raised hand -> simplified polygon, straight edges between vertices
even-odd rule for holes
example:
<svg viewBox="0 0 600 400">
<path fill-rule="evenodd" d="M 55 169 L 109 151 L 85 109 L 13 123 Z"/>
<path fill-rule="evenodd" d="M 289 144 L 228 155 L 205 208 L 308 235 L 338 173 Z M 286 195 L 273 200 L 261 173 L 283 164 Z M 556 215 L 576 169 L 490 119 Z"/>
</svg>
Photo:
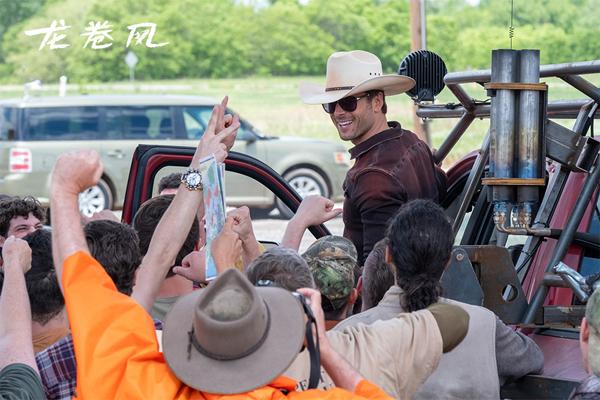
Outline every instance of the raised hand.
<svg viewBox="0 0 600 400">
<path fill-rule="evenodd" d="M 4 269 L 11 268 L 19 268 L 25 274 L 31 267 L 31 250 L 28 244 L 25 240 L 17 238 L 11 235 L 10 237 L 5 240 L 2 249 L 3 267 Z"/>
<path fill-rule="evenodd" d="M 76 195 L 98 183 L 103 171 L 103 167 L 98 152 L 91 150 L 65 153 L 59 156 L 54 166 L 51 176 L 51 192 L 55 194 L 63 193 Z"/>
<path fill-rule="evenodd" d="M 227 156 L 229 150 L 235 140 L 235 136 L 240 125 L 238 116 L 225 116 L 225 112 L 228 98 L 226 96 L 219 105 L 215 105 L 207 127 L 199 143 L 195 154 L 192 161 L 192 166 L 197 166 L 199 161 L 203 158 L 213 153 L 217 162 L 223 162 Z"/>
<path fill-rule="evenodd" d="M 343 210 L 339 208 L 334 208 L 334 202 L 322 196 L 316 195 L 312 195 L 304 198 L 300 204 L 298 209 L 293 217 L 294 223 L 297 223 L 306 228 L 310 226 L 321 224 L 339 215 Z"/>
<path fill-rule="evenodd" d="M 205 250 L 201 250 L 199 251 L 193 251 L 183 258 L 181 266 L 175 266 L 172 270 L 173 272 L 190 280 L 198 282 L 206 282 L 205 271 Z"/>
<path fill-rule="evenodd" d="M 251 221 L 249 207 L 243 206 L 227 212 L 227 216 L 234 218 L 234 223 L 231 229 L 238 234 L 242 242 L 255 238 Z"/>
<path fill-rule="evenodd" d="M 235 222 L 234 217 L 228 216 L 220 234 L 211 242 L 211 251 L 218 273 L 220 273 L 229 268 L 234 267 L 237 261 L 239 260 L 242 253 L 242 242 L 238 234 L 233 229 Z"/>
</svg>

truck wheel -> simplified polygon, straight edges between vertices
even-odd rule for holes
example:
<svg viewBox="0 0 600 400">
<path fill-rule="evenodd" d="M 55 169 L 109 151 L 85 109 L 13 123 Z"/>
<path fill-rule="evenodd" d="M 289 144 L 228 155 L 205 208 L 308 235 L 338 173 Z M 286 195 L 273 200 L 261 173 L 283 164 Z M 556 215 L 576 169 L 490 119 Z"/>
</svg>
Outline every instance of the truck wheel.
<svg viewBox="0 0 600 400">
<path fill-rule="evenodd" d="M 88 217 L 92 216 L 95 213 L 107 209 L 111 209 L 113 205 L 113 195 L 107 182 L 101 179 L 98 184 L 86 190 L 79 195 L 79 208 L 81 213 Z"/>
<path fill-rule="evenodd" d="M 299 168 L 286 172 L 283 177 L 298 193 L 303 198 L 310 195 L 320 195 L 328 198 L 330 195 L 328 187 L 324 177 L 314 170 L 307 168 Z M 276 206 L 279 211 L 281 218 L 290 219 L 294 214 L 280 199 L 276 199 Z"/>
</svg>

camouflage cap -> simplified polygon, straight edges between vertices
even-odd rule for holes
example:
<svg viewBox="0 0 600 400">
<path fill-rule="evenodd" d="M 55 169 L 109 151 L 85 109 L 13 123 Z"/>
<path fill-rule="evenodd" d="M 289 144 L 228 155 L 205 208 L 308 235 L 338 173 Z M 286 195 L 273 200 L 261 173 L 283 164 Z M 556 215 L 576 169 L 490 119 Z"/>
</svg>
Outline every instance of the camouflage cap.
<svg viewBox="0 0 600 400">
<path fill-rule="evenodd" d="M 589 326 L 589 347 L 588 345 L 589 352 L 588 356 L 589 360 L 589 366 L 593 374 L 600 377 L 600 289 L 596 289 L 588 300 L 586 308 L 585 316 Z"/>
<path fill-rule="evenodd" d="M 357 267 L 357 252 L 355 247 L 351 241 L 343 237 L 330 235 L 320 238 L 312 244 L 302 256 L 306 261 L 313 275 L 314 280 L 322 295 L 325 298 L 323 304 L 325 310 L 327 307 L 327 299 L 330 303 L 334 310 L 342 308 L 347 301 L 354 286 L 354 271 Z"/>
</svg>

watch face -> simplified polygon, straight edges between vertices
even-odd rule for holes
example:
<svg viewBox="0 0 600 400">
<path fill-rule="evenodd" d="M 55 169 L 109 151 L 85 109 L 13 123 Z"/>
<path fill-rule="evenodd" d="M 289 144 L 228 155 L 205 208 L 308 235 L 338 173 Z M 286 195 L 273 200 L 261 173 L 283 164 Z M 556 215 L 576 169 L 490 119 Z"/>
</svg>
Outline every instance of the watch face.
<svg viewBox="0 0 600 400">
<path fill-rule="evenodd" d="M 201 182 L 201 175 L 197 173 L 190 173 L 189 175 L 188 173 L 186 180 L 189 186 L 198 186 Z"/>
</svg>

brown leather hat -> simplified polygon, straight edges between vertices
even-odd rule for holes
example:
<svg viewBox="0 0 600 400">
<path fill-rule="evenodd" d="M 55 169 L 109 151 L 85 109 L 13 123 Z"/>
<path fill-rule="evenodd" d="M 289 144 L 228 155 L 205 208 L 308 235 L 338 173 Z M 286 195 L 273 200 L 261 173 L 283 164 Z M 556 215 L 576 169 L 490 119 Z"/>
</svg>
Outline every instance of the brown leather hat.
<svg viewBox="0 0 600 400">
<path fill-rule="evenodd" d="M 168 313 L 165 319 L 162 340 L 165 359 L 176 376 L 187 385 L 204 392 L 224 394 L 243 393 L 266 385 L 282 373 L 292 362 L 300 350 L 304 337 L 304 314 L 300 303 L 288 290 L 272 287 L 254 287 L 243 274 L 233 268 L 223 273 L 205 289 L 198 290 L 179 299 Z"/>
</svg>

